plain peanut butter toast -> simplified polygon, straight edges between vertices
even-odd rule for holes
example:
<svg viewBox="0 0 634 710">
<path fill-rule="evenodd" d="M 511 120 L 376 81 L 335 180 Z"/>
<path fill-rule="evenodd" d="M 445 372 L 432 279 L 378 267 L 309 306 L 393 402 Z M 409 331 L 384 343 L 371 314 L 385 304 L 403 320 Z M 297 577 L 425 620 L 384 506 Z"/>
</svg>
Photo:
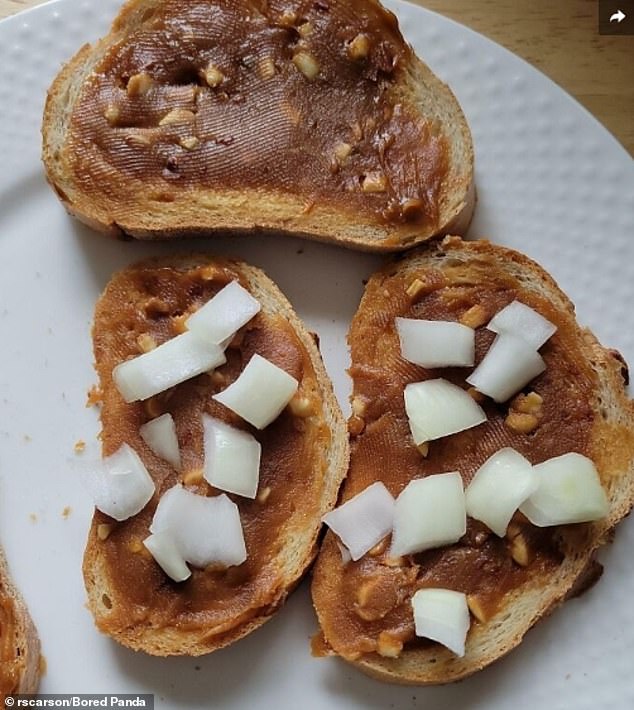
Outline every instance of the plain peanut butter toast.
<svg viewBox="0 0 634 710">
<path fill-rule="evenodd" d="M 94 353 L 100 385 L 103 459 L 83 474 L 96 506 L 83 566 L 89 606 L 99 629 L 126 646 L 155 655 L 201 655 L 230 644 L 266 622 L 283 603 L 316 555 L 322 516 L 335 504 L 340 484 L 348 466 L 347 432 L 313 335 L 306 330 L 280 291 L 261 271 L 242 262 L 200 255 L 150 260 L 127 268 L 113 276 L 97 305 L 93 329 Z"/>
<path fill-rule="evenodd" d="M 313 644 L 317 655 L 337 655 L 383 681 L 424 685 L 459 680 L 485 667 L 515 648 L 534 624 L 599 577 L 601 566 L 593 560 L 596 550 L 610 540 L 616 524 L 631 510 L 634 500 L 634 406 L 626 394 L 627 369 L 617 352 L 603 348 L 590 331 L 577 325 L 573 305 L 543 268 L 519 253 L 485 242 L 466 242 L 452 236 L 441 243 L 425 245 L 376 273 L 370 280 L 349 332 L 352 377 L 351 460 L 339 507 L 324 518 L 330 528 L 315 566 L 312 593 L 322 632 Z"/>
<path fill-rule="evenodd" d="M 420 61 L 401 35 L 395 16 L 372 0 L 133 0 L 124 5 L 106 38 L 82 48 L 61 71 L 50 88 L 43 121 L 43 157 L 48 179 L 68 211 L 93 227 L 112 235 L 154 239 L 232 232 L 278 231 L 367 250 L 401 250 L 437 234 L 464 233 L 475 204 L 472 138 L 459 104 L 449 89 Z"/>
</svg>

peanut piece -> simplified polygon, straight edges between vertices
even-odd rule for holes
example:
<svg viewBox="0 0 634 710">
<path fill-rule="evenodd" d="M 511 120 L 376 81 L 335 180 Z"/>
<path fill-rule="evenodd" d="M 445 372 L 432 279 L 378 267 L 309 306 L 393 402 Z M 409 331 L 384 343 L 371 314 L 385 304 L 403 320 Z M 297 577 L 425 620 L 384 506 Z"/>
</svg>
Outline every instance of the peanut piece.
<svg viewBox="0 0 634 710">
<path fill-rule="evenodd" d="M 506 426 L 517 433 L 527 434 L 533 432 L 537 427 L 539 422 L 536 416 L 532 414 L 527 414 L 511 411 L 506 418 L 505 421 Z"/>
<path fill-rule="evenodd" d="M 198 147 L 200 142 L 198 138 L 194 136 L 189 136 L 180 139 L 179 144 L 185 149 L 190 151 L 194 150 Z"/>
<path fill-rule="evenodd" d="M 478 391 L 475 387 L 471 387 L 467 389 L 467 393 L 475 402 L 481 403 L 486 400 L 486 396 L 482 393 Z"/>
<path fill-rule="evenodd" d="M 517 412 L 537 415 L 541 412 L 541 408 L 543 403 L 543 398 L 535 392 L 531 392 L 526 395 L 520 394 L 511 402 L 511 408 Z"/>
<path fill-rule="evenodd" d="M 111 126 L 116 126 L 120 118 L 120 111 L 119 107 L 113 104 L 109 104 L 104 112 L 104 116 L 110 125 Z"/>
<path fill-rule="evenodd" d="M 299 34 L 302 38 L 306 38 L 312 34 L 313 26 L 311 22 L 306 22 L 298 26 L 297 30 Z"/>
<path fill-rule="evenodd" d="M 273 60 L 270 56 L 268 56 L 261 59 L 258 64 L 258 71 L 260 76 L 263 80 L 267 80 L 273 78 L 276 74 L 276 69 L 275 64 Z"/>
<path fill-rule="evenodd" d="M 488 617 L 484 610 L 480 600 L 477 595 L 467 595 L 467 604 L 470 611 L 477 620 L 483 623 L 487 621 Z"/>
<path fill-rule="evenodd" d="M 314 56 L 305 50 L 300 50 L 294 54 L 292 60 L 297 69 L 309 80 L 313 80 L 318 76 L 320 69 L 320 65 Z"/>
<path fill-rule="evenodd" d="M 212 88 L 217 88 L 223 81 L 225 77 L 221 70 L 217 67 L 210 63 L 207 67 L 204 72 L 204 77 L 207 84 Z"/>
<path fill-rule="evenodd" d="M 423 458 L 427 458 L 429 451 L 429 442 L 423 442 L 416 447 L 420 454 Z"/>
<path fill-rule="evenodd" d="M 425 287 L 425 285 L 420 279 L 416 278 L 415 280 L 410 283 L 406 290 L 406 294 L 411 298 L 414 298 L 422 292 Z"/>
<path fill-rule="evenodd" d="M 97 536 L 99 540 L 104 541 L 108 538 L 111 532 L 112 532 L 113 526 L 108 524 L 99 524 L 97 528 Z"/>
<path fill-rule="evenodd" d="M 377 171 L 369 173 L 363 177 L 362 184 L 362 191 L 368 193 L 376 193 L 385 192 L 387 188 L 387 181 L 386 176 L 382 173 Z"/>
<path fill-rule="evenodd" d="M 191 111 L 186 109 L 176 108 L 168 112 L 159 122 L 159 126 L 172 125 L 182 123 L 187 123 L 193 121 L 195 117 L 194 113 Z"/>
<path fill-rule="evenodd" d="M 144 410 L 147 416 L 151 419 L 156 418 L 164 413 L 162 401 L 157 395 L 148 399 L 143 402 Z"/>
<path fill-rule="evenodd" d="M 134 75 L 129 79 L 127 86 L 127 93 L 129 97 L 143 96 L 147 94 L 154 84 L 153 80 L 146 72 L 142 72 Z"/>
<path fill-rule="evenodd" d="M 301 418 L 306 418 L 311 416 L 314 412 L 313 403 L 311 399 L 307 397 L 295 395 L 291 400 L 289 404 L 289 409 L 294 416 Z"/>
<path fill-rule="evenodd" d="M 516 563 L 521 566 L 524 567 L 529 564 L 531 555 L 524 535 L 520 533 L 511 539 L 509 547 L 511 556 Z"/>
<path fill-rule="evenodd" d="M 463 313 L 460 319 L 460 323 L 471 328 L 475 329 L 485 324 L 489 319 L 488 313 L 482 305 L 476 304 Z"/>
<path fill-rule="evenodd" d="M 403 648 L 403 642 L 388 632 L 382 631 L 379 635 L 377 643 L 377 651 L 380 656 L 391 658 L 398 658 Z"/>
<path fill-rule="evenodd" d="M 369 550 L 368 554 L 375 557 L 381 555 L 385 551 L 387 547 L 388 537 L 386 537 L 378 543 L 372 548 Z"/>
<path fill-rule="evenodd" d="M 348 44 L 347 51 L 349 58 L 354 61 L 359 61 L 367 58 L 370 51 L 370 43 L 367 35 L 360 33 Z"/>
<path fill-rule="evenodd" d="M 265 487 L 258 493 L 257 498 L 258 503 L 262 504 L 266 503 L 266 502 L 270 496 L 271 492 L 271 488 L 267 486 L 268 487 Z"/>
<path fill-rule="evenodd" d="M 362 398 L 357 396 L 353 398 L 351 405 L 352 411 L 354 415 L 361 417 L 365 414 L 367 406 L 366 402 Z"/>
<path fill-rule="evenodd" d="M 334 154 L 335 158 L 338 163 L 344 163 L 353 151 L 353 147 L 349 144 L 344 142 L 340 142 L 335 146 L 334 150 Z"/>
<path fill-rule="evenodd" d="M 141 333 L 137 338 L 137 345 L 141 353 L 145 353 L 149 352 L 153 350 L 157 347 L 156 341 L 152 335 L 147 333 Z"/>
<path fill-rule="evenodd" d="M 348 421 L 348 430 L 351 435 L 354 436 L 360 435 L 365 429 L 365 421 L 363 418 L 356 416 L 352 416 Z"/>
</svg>

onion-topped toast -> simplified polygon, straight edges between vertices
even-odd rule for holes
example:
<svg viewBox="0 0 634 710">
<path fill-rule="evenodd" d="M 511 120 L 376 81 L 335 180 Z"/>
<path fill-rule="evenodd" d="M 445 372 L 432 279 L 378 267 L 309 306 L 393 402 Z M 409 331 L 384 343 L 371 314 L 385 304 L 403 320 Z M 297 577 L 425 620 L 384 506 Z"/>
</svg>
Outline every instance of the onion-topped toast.
<svg viewBox="0 0 634 710">
<path fill-rule="evenodd" d="M 485 667 L 518 645 L 530 627 L 601 574 L 594 552 L 609 540 L 615 525 L 630 511 L 634 500 L 634 408 L 625 391 L 628 370 L 616 352 L 603 348 L 589 331 L 576 324 L 573 305 L 543 268 L 519 253 L 485 242 L 466 242 L 450 237 L 396 260 L 370 279 L 349 333 L 352 379 L 351 460 L 339 507 L 324 518 L 330 527 L 315 567 L 312 594 L 322 633 L 315 643 L 316 653 L 339 655 L 370 675 L 395 683 L 430 684 L 459 680 Z"/>
<path fill-rule="evenodd" d="M 3 704 L 7 696 L 19 693 L 36 693 L 39 682 L 41 663 L 39 638 L 24 601 L 10 578 L 6 560 L 3 552 L 0 548 L 0 700 Z"/>
<path fill-rule="evenodd" d="M 263 624 L 282 604 L 316 554 L 321 516 L 333 506 L 347 465 L 347 440 L 344 423 L 313 336 L 306 330 L 280 291 L 261 271 L 242 262 L 200 255 L 150 260 L 127 268 L 113 276 L 97 305 L 93 329 L 95 362 L 100 382 L 103 461 L 83 475 L 97 505 L 86 547 L 83 570 L 90 608 L 99 629 L 126 646 L 155 655 L 204 654 L 231 643 Z"/>
<path fill-rule="evenodd" d="M 92 46 L 86 44 L 64 67 L 49 90 L 43 123 L 43 158 L 49 181 L 69 212 L 95 228 L 112 235 L 151 239 L 223 232 L 273 230 L 369 250 L 401 250 L 437 234 L 460 233 L 467 228 L 474 207 L 473 150 L 469 128 L 454 94 L 419 60 L 401 35 L 395 16 L 374 0 L 195 0 L 131 0 L 125 4 L 107 36 Z"/>
</svg>

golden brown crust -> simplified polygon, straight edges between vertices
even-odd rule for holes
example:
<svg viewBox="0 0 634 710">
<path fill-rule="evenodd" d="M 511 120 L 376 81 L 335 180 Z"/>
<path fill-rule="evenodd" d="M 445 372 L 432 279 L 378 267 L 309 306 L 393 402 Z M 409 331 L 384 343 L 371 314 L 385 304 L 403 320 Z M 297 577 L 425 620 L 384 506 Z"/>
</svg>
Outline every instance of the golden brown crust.
<svg viewBox="0 0 634 710">
<path fill-rule="evenodd" d="M 39 684 L 40 672 L 40 644 L 37 632 L 23 599 L 10 578 L 5 555 L 0 548 L 0 703 L 4 704 L 4 700 L 7 695 L 18 693 L 36 693 Z"/>
<path fill-rule="evenodd" d="M 116 237 L 126 235 L 142 239 L 165 239 L 223 232 L 279 231 L 365 250 L 398 251 L 447 231 L 462 233 L 468 226 L 475 203 L 473 180 L 473 150 L 468 126 L 453 93 L 412 52 L 401 36 L 394 17 L 373 0 L 356 0 L 352 9 L 342 0 L 331 0 L 332 25 L 299 40 L 299 44 L 323 43 L 323 61 L 341 69 L 327 81 L 344 82 L 337 91 L 321 91 L 322 81 L 306 81 L 295 86 L 297 72 L 285 55 L 289 48 L 278 48 L 283 67 L 249 115 L 248 100 L 241 120 L 258 139 L 242 146 L 242 137 L 208 138 L 202 125 L 217 119 L 204 113 L 207 99 L 199 102 L 197 91 L 209 92 L 209 86 L 192 86 L 193 97 L 184 97 L 185 86 L 176 83 L 174 91 L 202 114 L 195 122 L 195 142 L 182 125 L 146 128 L 143 113 L 126 118 L 131 128 L 115 125 L 110 131 L 103 116 L 105 98 L 87 98 L 104 76 L 112 54 L 125 54 L 139 32 L 144 34 L 170 0 L 129 0 L 114 23 L 110 34 L 92 47 L 86 45 L 62 70 L 48 92 L 43 123 L 43 157 L 48 179 L 69 212 L 92 227 Z M 381 79 L 367 79 L 368 90 L 352 100 L 362 83 L 344 75 L 347 65 L 363 67 L 363 61 L 349 61 L 345 50 L 352 30 L 373 40 L 368 62 L 375 62 Z M 316 125 L 304 133 L 280 128 L 281 117 L 266 117 L 280 102 L 266 97 L 293 95 L 307 117 L 299 126 Z M 309 12 L 325 13 L 302 0 L 277 0 L 271 5 L 273 14 L 288 6 L 299 19 Z M 139 99 L 111 83 L 100 91 L 125 103 L 124 112 L 132 111 Z M 253 154 L 262 161 L 273 146 L 278 157 L 261 170 L 252 161 Z M 336 158 L 338 145 L 359 142 L 351 157 Z M 387 46 L 396 58 L 394 71 L 385 61 L 383 50 Z M 150 145 L 130 147 L 141 133 L 144 142 L 151 133 Z M 299 155 L 311 141 L 316 141 L 309 159 Z M 257 169 L 253 175 L 236 172 L 251 164 Z M 333 105 L 335 95 L 346 95 L 345 105 Z M 241 125 L 234 115 L 221 125 Z M 279 30 L 279 19 L 269 18 L 273 30 Z M 84 118 L 97 110 L 100 120 Z M 249 85 L 251 91 L 262 91 L 262 85 Z M 169 51 L 184 53 L 181 45 Z M 177 174 L 169 173 L 178 161 Z M 152 103 L 147 110 L 158 111 Z"/>
<path fill-rule="evenodd" d="M 515 281 L 518 292 L 549 303 L 566 343 L 566 354 L 577 352 L 585 359 L 587 373 L 585 386 L 591 412 L 590 427 L 577 444 L 595 462 L 610 503 L 609 515 L 596 523 L 555 528 L 553 539 L 562 555 L 560 564 L 525 568 L 530 571 L 520 585 L 507 591 L 494 614 L 484 623 L 474 621 L 468 636 L 466 655 L 460 659 L 437 644 L 423 643 L 406 646 L 398 658 L 387 658 L 372 652 L 346 658 L 372 677 L 391 682 L 420 685 L 444 683 L 461 679 L 487 666 L 517 646 L 530 628 L 568 598 L 596 579 L 598 570 L 593 564 L 595 551 L 611 539 L 615 525 L 630 511 L 634 502 L 634 405 L 626 395 L 621 362 L 614 353 L 602 347 L 591 333 L 576 324 L 573 305 L 544 270 L 524 255 L 486 242 L 465 242 L 451 236 L 441 243 L 427 246 L 388 266 L 371 279 L 350 331 L 353 371 L 356 358 L 363 349 L 361 334 L 368 341 L 369 331 L 362 331 L 362 324 L 376 318 L 381 321 L 378 303 L 390 279 L 399 277 L 405 285 L 426 274 L 441 280 L 446 275 L 448 287 L 457 286 L 459 277 L 471 282 L 478 273 L 486 273 L 488 280 Z M 332 628 L 332 612 L 327 607 L 335 595 L 340 558 L 332 537 L 328 534 L 314 570 L 313 598 L 323 630 Z M 352 468 L 342 494 L 345 499 L 351 485 L 355 486 L 355 450 L 353 445 Z M 326 642 L 337 652 L 338 640 L 325 632 Z M 486 430 L 481 429 L 479 441 L 486 440 Z"/>
<path fill-rule="evenodd" d="M 276 286 L 259 270 L 242 262 L 200 255 L 154 259 L 128 268 L 113 277 L 97 306 L 93 333 L 96 363 L 102 392 L 102 440 L 105 456 L 115 451 L 123 440 L 136 447 L 157 485 L 157 493 L 142 513 L 118 524 L 96 511 L 86 548 L 83 567 L 89 606 L 99 629 L 128 647 L 155 655 L 202 655 L 228 645 L 262 625 L 282 605 L 316 555 L 321 516 L 335 504 L 338 488 L 347 468 L 348 446 L 344 423 L 315 342 Z M 286 411 L 272 426 L 256 434 L 262 443 L 261 487 L 271 485 L 270 497 L 263 503 L 232 496 L 240 509 L 249 555 L 245 564 L 225 571 L 194 570 L 192 578 L 181 585 L 172 585 L 142 547 L 159 495 L 201 466 L 200 410 L 225 418 L 229 412 L 211 401 L 213 377 L 202 376 L 176 388 L 166 406 L 174 416 L 181 441 L 184 470 L 179 473 L 150 454 L 138 438 L 138 425 L 150 417 L 142 403 L 124 404 L 111 379 L 112 367 L 131 354 L 139 332 L 129 330 L 139 325 L 165 340 L 182 318 L 163 311 L 163 303 L 176 310 L 194 305 L 190 294 L 214 293 L 224 282 L 237 278 L 261 302 L 262 312 L 242 332 L 238 345 L 229 347 L 227 364 L 215 372 L 226 379 L 221 388 L 232 382 L 252 347 L 271 349 L 271 358 L 288 362 L 288 369 L 297 368 L 300 391 L 312 400 L 311 414 L 300 421 Z M 206 482 L 187 483 L 200 494 L 209 494 Z M 148 316 L 149 300 L 161 310 L 155 322 Z M 298 448 L 302 453 L 302 465 L 290 466 Z M 276 461 L 273 451 L 288 451 L 288 458 Z M 106 540 L 99 533 L 101 525 L 109 526 Z M 299 364 L 297 352 L 306 360 Z M 295 486 L 301 492 L 293 499 Z"/>
</svg>

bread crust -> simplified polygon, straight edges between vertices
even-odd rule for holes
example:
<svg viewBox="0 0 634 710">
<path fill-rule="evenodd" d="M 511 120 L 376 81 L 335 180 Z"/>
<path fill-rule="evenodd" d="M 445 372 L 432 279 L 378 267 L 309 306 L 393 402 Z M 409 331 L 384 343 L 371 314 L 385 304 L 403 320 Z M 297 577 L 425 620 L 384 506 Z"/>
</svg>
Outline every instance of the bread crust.
<svg viewBox="0 0 634 710">
<path fill-rule="evenodd" d="M 22 597 L 12 581 L 9 572 L 5 554 L 0 547 L 0 597 L 7 600 L 9 605 L 4 612 L 12 615 L 8 627 L 13 633 L 13 638 L 9 640 L 1 637 L 6 633 L 6 628 L 0 628 L 0 644 L 3 649 L 12 648 L 15 654 L 12 659 L 2 659 L 6 662 L 12 662 L 17 676 L 17 686 L 13 688 L 0 688 L 0 704 L 4 701 L 7 694 L 14 693 L 36 693 L 39 683 L 41 667 L 40 643 L 37 631 Z"/>
<path fill-rule="evenodd" d="M 338 205 L 309 199 L 288 189 L 282 190 L 264 187 L 234 189 L 206 188 L 201 185 L 187 191 L 165 186 L 170 199 L 163 201 L 151 198 L 142 179 L 125 177 L 127 193 L 137 196 L 134 203 L 122 205 L 85 186 L 73 170 L 68 142 L 72 112 L 95 65 L 114 44 L 125 43 L 129 33 L 143 24 L 146 15 L 161 4 L 160 0 L 129 0 L 113 23 L 110 33 L 92 46 L 86 45 L 65 65 L 49 89 L 42 124 L 43 141 L 42 156 L 48 180 L 68 212 L 92 228 L 117 238 L 172 239 L 228 233 L 280 232 L 366 251 L 400 251 L 438 235 L 449 233 L 463 234 L 468 228 L 476 202 L 473 168 L 474 155 L 470 131 L 462 111 L 454 95 L 401 39 L 407 62 L 394 89 L 394 100 L 412 108 L 416 115 L 440 128 L 448 147 L 448 171 L 441 186 L 437 201 L 438 219 L 430 225 L 376 219 Z M 380 7 L 375 0 L 367 0 L 368 8 Z M 113 175 L 112 181 L 124 179 Z"/>
<path fill-rule="evenodd" d="M 596 386 L 592 394 L 593 421 L 588 454 L 595 462 L 610 504 L 608 516 L 594 523 L 558 527 L 559 545 L 564 554 L 563 561 L 555 570 L 533 570 L 528 582 L 504 596 L 502 605 L 486 623 L 472 624 L 463 659 L 437 644 L 405 649 L 398 658 L 388 658 L 372 653 L 346 659 L 366 674 L 383 681 L 413 685 L 442 684 L 462 679 L 493 663 L 519 645 L 529 629 L 552 612 L 567 599 L 581 592 L 599 578 L 600 571 L 594 558 L 597 550 L 612 539 L 615 527 L 630 511 L 634 503 L 634 404 L 626 395 L 622 357 L 603 347 L 591 332 L 576 323 L 573 305 L 551 277 L 539 265 L 518 252 L 483 241 L 465 242 L 455 237 L 449 237 L 440 243 L 426 246 L 389 265 L 371 278 L 349 334 L 352 350 L 362 320 L 366 320 L 375 308 L 373 297 L 383 280 L 397 274 L 413 279 L 431 268 L 441 271 L 449 265 L 463 264 L 468 270 L 478 263 L 486 269 L 515 277 L 524 289 L 538 293 L 550 301 L 596 375 Z M 321 621 L 323 595 L 328 594 L 328 579 L 333 566 L 339 563 L 334 545 L 324 545 L 314 570 L 313 599 Z"/>
<path fill-rule="evenodd" d="M 112 591 L 112 574 L 101 551 L 103 543 L 99 540 L 98 527 L 105 517 L 98 513 L 94 516 L 85 552 L 83 570 L 89 606 L 98 628 L 125 646 L 157 656 L 182 655 L 196 656 L 209 653 L 237 641 L 263 624 L 282 606 L 287 597 L 299 582 L 316 555 L 321 516 L 334 506 L 341 481 L 347 469 L 348 444 L 344 421 L 314 337 L 305 327 L 277 286 L 260 270 L 243 262 L 198 254 L 151 259 L 127 268 L 112 278 L 97 306 L 93 335 L 96 339 L 104 335 L 101 331 L 102 316 L 118 308 L 117 301 L 133 295 L 121 292 L 119 277 L 140 270 L 148 273 L 166 268 L 187 272 L 207 266 L 226 268 L 239 274 L 241 281 L 261 304 L 263 314 L 281 316 L 291 328 L 307 354 L 316 377 L 320 407 L 315 419 L 330 433 L 329 442 L 313 441 L 309 450 L 314 478 L 321 475 L 320 494 L 317 513 L 308 508 L 300 523 L 298 516 L 293 516 L 295 534 L 292 539 L 280 538 L 275 560 L 276 576 L 270 582 L 270 589 L 263 590 L 260 596 L 267 599 L 260 607 L 250 607 L 239 617 L 230 619 L 220 626 L 187 628 L 176 617 L 172 623 L 156 629 L 149 614 L 141 621 L 113 624 L 108 606 L 103 604 L 104 595 L 116 598 Z M 108 368 L 116 358 L 116 353 L 96 354 L 97 366 L 100 370 L 104 401 L 102 420 L 105 439 L 107 425 L 103 417 L 108 398 L 115 386 L 103 373 L 104 364 L 98 361 L 108 358 Z M 119 412 L 134 405 L 125 405 L 118 396 L 116 407 Z M 155 474 L 149 464 L 150 475 Z M 235 500 L 240 508 L 240 497 Z"/>
</svg>

